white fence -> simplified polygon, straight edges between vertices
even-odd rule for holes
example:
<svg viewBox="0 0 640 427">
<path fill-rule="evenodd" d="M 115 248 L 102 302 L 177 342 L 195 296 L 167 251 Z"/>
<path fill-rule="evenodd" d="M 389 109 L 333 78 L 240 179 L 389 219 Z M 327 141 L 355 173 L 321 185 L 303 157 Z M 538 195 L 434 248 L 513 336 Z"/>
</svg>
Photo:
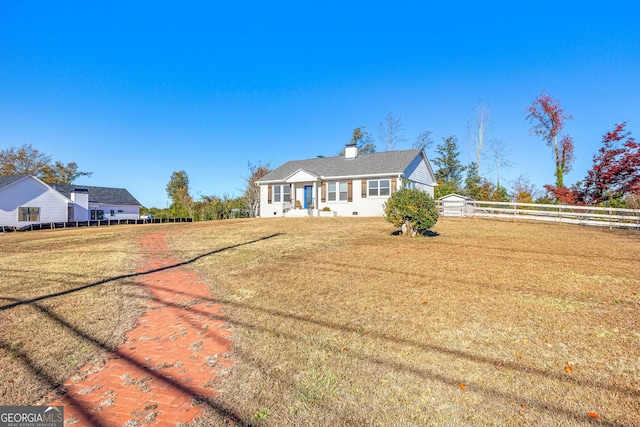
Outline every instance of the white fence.
<svg viewBox="0 0 640 427">
<path fill-rule="evenodd" d="M 640 229 L 640 210 L 581 206 L 517 203 L 499 202 L 491 202 L 467 200 L 454 206 L 444 203 L 439 203 L 440 212 L 444 216 L 485 217 L 502 218 L 511 218 L 569 223 L 582 225 L 633 228 Z"/>
</svg>

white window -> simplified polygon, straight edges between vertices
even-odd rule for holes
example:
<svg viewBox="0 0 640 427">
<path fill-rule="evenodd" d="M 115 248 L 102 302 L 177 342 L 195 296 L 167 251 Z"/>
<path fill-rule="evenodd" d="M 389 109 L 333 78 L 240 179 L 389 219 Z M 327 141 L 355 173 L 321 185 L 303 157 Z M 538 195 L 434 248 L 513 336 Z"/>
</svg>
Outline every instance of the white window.
<svg viewBox="0 0 640 427">
<path fill-rule="evenodd" d="M 18 212 L 18 221 L 39 221 L 39 215 L 40 207 L 19 207 Z"/>
<path fill-rule="evenodd" d="M 327 201 L 335 201 L 337 200 L 342 201 L 348 201 L 348 183 L 345 181 L 338 182 L 328 182 L 327 187 Z"/>
<path fill-rule="evenodd" d="M 389 179 L 383 179 L 379 180 L 368 180 L 369 189 L 368 196 L 386 196 L 390 195 L 391 184 Z"/>
<path fill-rule="evenodd" d="M 291 187 L 288 185 L 277 185 L 273 187 L 273 199 L 274 203 L 283 202 L 291 202 Z"/>
<path fill-rule="evenodd" d="M 291 193 L 290 195 L 291 187 L 288 185 L 284 185 L 283 188 L 283 201 L 286 202 L 290 202 L 291 200 Z"/>
</svg>

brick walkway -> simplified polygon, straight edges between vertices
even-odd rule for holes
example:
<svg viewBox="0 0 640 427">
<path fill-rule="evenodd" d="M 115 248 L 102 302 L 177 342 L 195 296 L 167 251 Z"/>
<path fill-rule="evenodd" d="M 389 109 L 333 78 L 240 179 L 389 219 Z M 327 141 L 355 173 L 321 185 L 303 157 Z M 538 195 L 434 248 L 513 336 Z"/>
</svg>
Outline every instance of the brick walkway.
<svg viewBox="0 0 640 427">
<path fill-rule="evenodd" d="M 209 398 L 218 394 L 212 380 L 223 375 L 233 362 L 228 359 L 230 332 L 223 327 L 224 321 L 220 312 L 221 305 L 208 302 L 210 294 L 205 285 L 199 282 L 196 272 L 185 267 L 178 267 L 139 276 L 135 282 L 147 289 L 151 296 L 147 312 L 138 319 L 137 325 L 113 354 L 114 358 L 96 366 L 86 366 L 64 384 L 67 393 L 49 405 L 64 405 L 65 425 L 90 426 L 175 426 L 180 423 L 187 423 L 203 413 L 203 407 L 197 403 L 200 398 Z M 179 261 L 172 256 L 162 234 L 154 234 L 145 237 L 142 242 L 144 252 L 149 255 L 144 266 L 137 271 L 144 272 L 177 264 Z"/>
</svg>

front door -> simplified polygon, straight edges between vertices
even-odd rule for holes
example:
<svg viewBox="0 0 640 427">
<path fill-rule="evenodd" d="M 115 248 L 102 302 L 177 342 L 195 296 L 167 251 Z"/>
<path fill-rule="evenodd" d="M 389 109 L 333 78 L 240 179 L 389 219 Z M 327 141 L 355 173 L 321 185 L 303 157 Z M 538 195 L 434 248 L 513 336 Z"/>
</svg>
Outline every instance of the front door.
<svg viewBox="0 0 640 427">
<path fill-rule="evenodd" d="M 313 186 L 311 185 L 305 185 L 304 188 L 304 209 L 313 208 Z"/>
</svg>

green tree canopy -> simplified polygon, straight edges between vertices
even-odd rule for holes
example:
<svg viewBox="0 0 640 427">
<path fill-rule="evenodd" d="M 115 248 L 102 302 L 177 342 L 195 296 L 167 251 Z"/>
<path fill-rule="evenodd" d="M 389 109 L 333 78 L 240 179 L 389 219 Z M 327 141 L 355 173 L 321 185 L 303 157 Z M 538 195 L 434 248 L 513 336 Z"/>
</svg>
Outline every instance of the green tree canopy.
<svg viewBox="0 0 640 427">
<path fill-rule="evenodd" d="M 172 201 L 171 211 L 174 216 L 182 216 L 186 215 L 193 218 L 193 199 L 189 193 L 189 179 L 187 173 L 183 170 L 180 171 L 173 172 L 169 181 L 166 187 L 167 195 Z"/>
<path fill-rule="evenodd" d="M 84 176 L 92 176 L 91 172 L 80 171 L 76 162 L 64 163 L 60 161 L 52 161 L 50 156 L 36 149 L 30 144 L 26 144 L 18 148 L 13 147 L 0 151 L 0 176 L 25 175 L 32 175 L 48 183 L 71 184 L 78 178 Z"/>
<path fill-rule="evenodd" d="M 374 153 L 376 150 L 376 146 L 370 134 L 365 130 L 365 126 L 361 126 L 354 129 L 351 140 L 348 143 L 348 145 L 356 145 L 358 148 L 358 154 L 365 154 Z M 344 155 L 345 150 L 343 146 L 341 151 L 337 154 L 340 156 Z"/>
<path fill-rule="evenodd" d="M 443 139 L 442 143 L 438 145 L 436 151 L 438 155 L 433 162 L 438 168 L 435 174 L 439 185 L 437 189 L 438 192 L 437 197 L 452 193 L 459 192 L 462 180 L 462 176 L 465 168 L 460 161 L 456 136 L 450 136 Z"/>
<path fill-rule="evenodd" d="M 417 233 L 422 234 L 431 228 L 436 224 L 439 214 L 435 201 L 431 198 L 429 194 L 418 189 L 402 189 L 392 194 L 384 205 L 385 219 L 394 225 L 399 227 L 403 227 L 403 233 L 411 236 Z"/>
</svg>

